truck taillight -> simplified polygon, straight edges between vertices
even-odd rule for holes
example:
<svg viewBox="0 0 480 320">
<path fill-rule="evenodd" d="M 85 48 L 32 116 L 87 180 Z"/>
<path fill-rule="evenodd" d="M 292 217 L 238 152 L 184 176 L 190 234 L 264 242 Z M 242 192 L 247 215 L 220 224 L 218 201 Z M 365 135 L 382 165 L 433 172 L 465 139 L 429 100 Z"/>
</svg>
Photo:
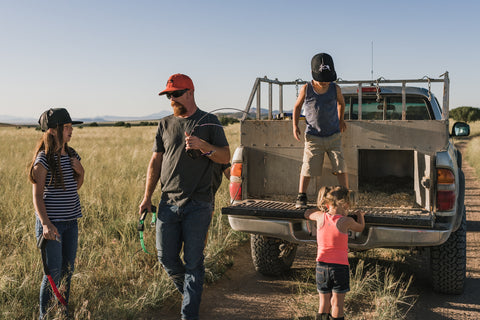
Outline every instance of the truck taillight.
<svg viewBox="0 0 480 320">
<path fill-rule="evenodd" d="M 230 195 L 231 200 L 241 200 L 242 196 L 242 163 L 233 163 L 231 169 L 229 189 Z"/>
<path fill-rule="evenodd" d="M 233 176 L 241 178 L 242 170 L 242 163 L 233 163 L 230 173 L 232 177 Z"/>
<path fill-rule="evenodd" d="M 440 211 L 447 211 L 453 209 L 455 202 L 455 192 L 453 191 L 443 191 L 439 190 L 438 192 L 437 190 L 437 210 Z"/>
<path fill-rule="evenodd" d="M 446 211 L 454 209 L 456 199 L 455 192 L 455 177 L 452 171 L 448 169 L 437 169 L 437 202 L 436 206 L 438 211 Z"/>
<path fill-rule="evenodd" d="M 437 183 L 440 184 L 454 184 L 455 180 L 455 178 L 453 172 L 447 169 L 437 169 Z"/>
</svg>

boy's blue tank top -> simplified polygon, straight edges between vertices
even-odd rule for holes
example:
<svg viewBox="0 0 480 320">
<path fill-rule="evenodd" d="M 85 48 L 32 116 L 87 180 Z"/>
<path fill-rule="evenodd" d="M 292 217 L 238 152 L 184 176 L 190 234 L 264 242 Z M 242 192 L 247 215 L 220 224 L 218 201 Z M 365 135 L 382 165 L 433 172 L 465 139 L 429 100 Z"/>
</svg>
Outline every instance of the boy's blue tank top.
<svg viewBox="0 0 480 320">
<path fill-rule="evenodd" d="M 340 132 L 339 123 L 337 104 L 337 95 L 335 83 L 331 82 L 327 91 L 323 94 L 318 94 L 315 92 L 311 82 L 307 82 L 306 93 L 304 104 L 305 117 L 307 125 L 306 129 L 306 133 L 312 135 L 323 137 L 327 137 L 339 132 Z"/>
</svg>

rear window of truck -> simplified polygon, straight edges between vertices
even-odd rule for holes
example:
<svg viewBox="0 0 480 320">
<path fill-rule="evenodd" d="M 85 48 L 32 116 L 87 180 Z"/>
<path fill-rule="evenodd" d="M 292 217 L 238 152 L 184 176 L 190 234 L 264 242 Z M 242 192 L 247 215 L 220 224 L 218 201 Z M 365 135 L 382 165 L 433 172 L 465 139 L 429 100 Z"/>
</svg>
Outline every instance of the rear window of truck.
<svg viewBox="0 0 480 320">
<path fill-rule="evenodd" d="M 375 97 L 364 96 L 362 99 L 362 120 L 402 120 L 402 100 L 401 96 L 383 96 L 381 101 L 377 102 Z M 406 120 L 431 120 L 432 116 L 430 110 L 430 105 L 427 99 L 420 97 L 407 97 L 406 106 Z M 359 120 L 358 97 L 350 97 L 346 96 L 345 99 L 346 106 L 345 113 L 345 119 L 354 120 Z"/>
</svg>

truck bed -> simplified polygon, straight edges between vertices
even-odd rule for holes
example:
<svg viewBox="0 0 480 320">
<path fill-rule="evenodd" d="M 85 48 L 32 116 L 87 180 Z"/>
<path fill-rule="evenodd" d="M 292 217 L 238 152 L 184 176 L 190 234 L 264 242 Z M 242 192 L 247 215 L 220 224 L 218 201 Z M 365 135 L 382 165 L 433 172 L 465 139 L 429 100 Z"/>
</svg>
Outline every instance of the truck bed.
<svg viewBox="0 0 480 320">
<path fill-rule="evenodd" d="M 395 226 L 422 228 L 433 228 L 434 222 L 434 217 L 426 210 L 419 208 L 403 208 L 375 207 L 357 206 L 356 209 L 365 212 L 365 220 L 366 224 L 374 225 Z M 290 202 L 285 202 L 249 199 L 227 207 L 222 208 L 222 214 L 228 215 L 243 216 L 251 218 L 266 219 L 305 219 L 304 216 L 305 209 L 296 209 L 294 203 Z M 315 208 L 312 204 L 309 208 Z"/>
</svg>

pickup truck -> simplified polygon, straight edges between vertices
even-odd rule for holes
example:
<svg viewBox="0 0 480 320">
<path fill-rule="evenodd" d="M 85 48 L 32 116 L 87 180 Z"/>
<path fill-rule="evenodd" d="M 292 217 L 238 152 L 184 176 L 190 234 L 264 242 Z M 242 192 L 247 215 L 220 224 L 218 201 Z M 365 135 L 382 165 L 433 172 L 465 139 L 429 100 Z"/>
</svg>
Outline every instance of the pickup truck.
<svg viewBox="0 0 480 320">
<path fill-rule="evenodd" d="M 459 121 L 449 127 L 449 78 L 447 72 L 436 79 L 425 77 L 420 79 L 392 80 L 385 79 L 352 81 L 337 80 L 346 101 L 345 119 L 348 129 L 341 136 L 350 187 L 356 194 L 356 208 L 365 211 L 366 226 L 363 232 L 349 234 L 349 247 L 353 252 L 375 248 L 422 248 L 429 256 L 432 284 L 435 291 L 450 294 L 462 294 L 466 273 L 466 215 L 464 203 L 465 183 L 460 152 L 454 146 L 453 137 L 470 135 L 469 125 Z M 235 230 L 251 234 L 251 248 L 253 264 L 258 272 L 267 275 L 278 275 L 290 269 L 295 258 L 297 246 L 302 243 L 316 241 L 315 222 L 304 219 L 304 209 L 296 209 L 295 204 L 304 145 L 293 137 L 291 116 L 283 111 L 283 88 L 288 85 L 300 86 L 306 82 L 301 80 L 283 82 L 266 78 L 256 79 L 240 125 L 240 145 L 233 154 L 230 184 L 231 205 L 222 208 L 222 214 L 227 215 L 231 227 Z M 326 158 L 322 177 L 312 177 L 307 194 L 309 200 L 314 200 L 321 185 L 339 184 L 329 168 L 330 162 Z M 443 106 L 441 106 L 431 89 L 433 83 L 443 83 Z M 261 84 L 268 87 L 268 113 L 262 114 Z M 273 85 L 278 87 L 278 112 L 273 110 Z M 249 119 L 248 115 L 255 97 L 257 102 L 255 119 Z M 411 86 L 412 83 L 421 83 L 424 87 Z M 299 123 L 304 133 L 305 120 Z"/>
</svg>

